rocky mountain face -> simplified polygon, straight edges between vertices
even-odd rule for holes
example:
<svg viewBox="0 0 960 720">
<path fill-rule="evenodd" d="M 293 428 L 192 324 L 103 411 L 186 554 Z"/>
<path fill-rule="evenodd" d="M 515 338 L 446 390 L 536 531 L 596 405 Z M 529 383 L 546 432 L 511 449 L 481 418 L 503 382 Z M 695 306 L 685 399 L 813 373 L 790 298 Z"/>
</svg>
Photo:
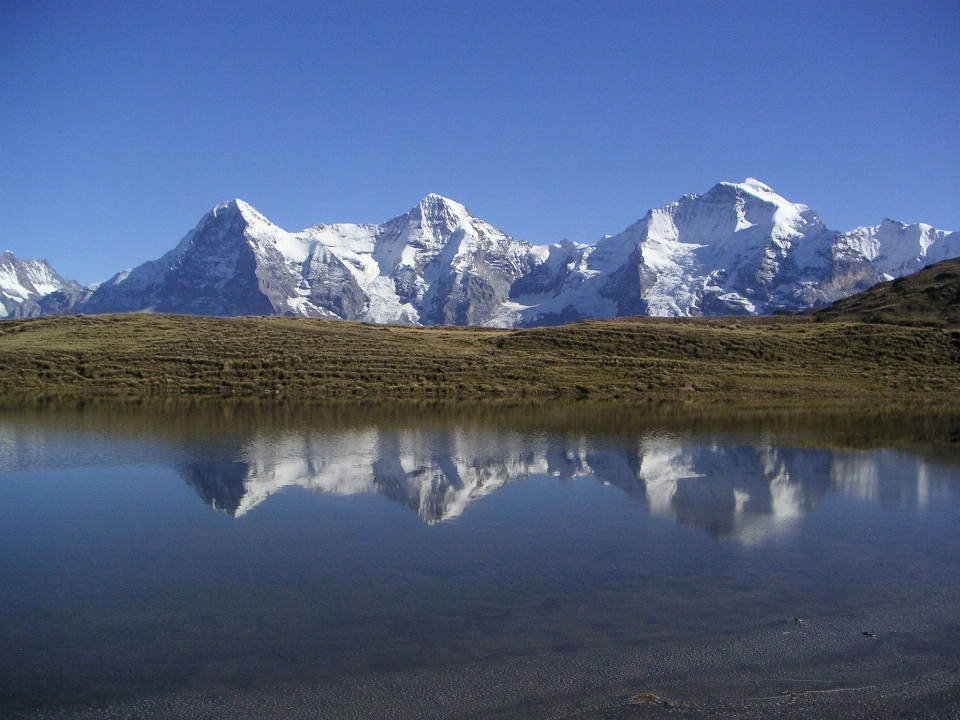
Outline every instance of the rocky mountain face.
<svg viewBox="0 0 960 720">
<path fill-rule="evenodd" d="M 347 224 L 317 225 L 295 234 L 282 230 L 241 199 L 215 207 L 170 253 L 87 289 L 58 277 L 44 261 L 28 262 L 4 254 L 0 270 L 0 302 L 9 315 L 151 311 L 211 315 L 296 315 L 391 323 L 523 327 L 629 315 L 692 316 L 800 311 L 855 294 L 885 279 L 903 276 L 940 260 L 960 256 L 960 233 L 890 221 L 844 233 L 829 230 L 810 207 L 791 203 L 757 180 L 719 184 L 703 195 L 688 195 L 663 208 L 655 209 L 622 232 L 589 245 L 568 241 L 538 247 L 515 239 L 469 213 L 463 205 L 431 193 L 409 212 L 380 225 Z"/>
<path fill-rule="evenodd" d="M 817 321 L 827 321 L 835 319 L 856 319 L 864 322 L 935 327 L 960 327 L 960 257 L 939 262 L 915 273 L 877 284 L 865 292 L 841 300 L 816 312 L 814 316 Z M 954 342 L 960 347 L 960 334 L 955 331 Z"/>
<path fill-rule="evenodd" d="M 689 195 L 665 207 L 649 211 L 645 217 L 616 236 L 605 238 L 592 246 L 554 245 L 539 277 L 516 287 L 516 325 L 551 324 L 582 318 L 631 315 L 680 316 L 771 313 L 783 309 L 797 311 L 826 303 L 870 287 L 881 279 L 880 273 L 846 235 L 827 229 L 812 209 L 790 203 L 758 181 L 748 179 L 742 184 L 720 183 L 704 195 Z"/>
<path fill-rule="evenodd" d="M 512 283 L 531 269 L 531 245 L 514 240 L 470 214 L 461 204 L 430 194 L 411 211 L 382 225 L 318 225 L 298 233 L 285 232 L 240 199 L 217 207 L 169 254 L 104 282 L 76 309 L 91 313 L 146 311 L 217 315 L 279 314 L 384 322 L 472 325 L 487 323 L 508 296 Z"/>
<path fill-rule="evenodd" d="M 0 317 L 33 317 L 45 314 L 55 314 L 62 309 L 71 307 L 84 296 L 84 288 L 74 281 L 66 280 L 56 273 L 46 260 L 23 260 L 17 258 L 9 251 L 0 256 Z"/>
</svg>

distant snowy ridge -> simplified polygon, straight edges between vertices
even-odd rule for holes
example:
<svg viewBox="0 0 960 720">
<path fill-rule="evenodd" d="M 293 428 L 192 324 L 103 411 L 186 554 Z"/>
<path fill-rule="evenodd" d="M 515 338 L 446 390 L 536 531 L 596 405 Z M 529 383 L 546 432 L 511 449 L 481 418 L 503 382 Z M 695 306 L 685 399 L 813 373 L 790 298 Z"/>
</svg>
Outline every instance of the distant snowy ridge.
<svg viewBox="0 0 960 720">
<path fill-rule="evenodd" d="M 647 214 L 624 231 L 589 245 L 567 241 L 539 247 L 509 236 L 468 212 L 462 204 L 431 193 L 408 212 L 382 224 L 321 224 L 291 234 L 239 199 L 215 207 L 170 253 L 85 289 L 58 276 L 44 261 L 21 261 L 6 253 L 0 263 L 0 301 L 7 316 L 61 313 L 162 312 L 210 315 L 296 315 L 389 323 L 524 327 L 629 315 L 690 316 L 801 311 L 859 292 L 884 279 L 912 273 L 932 263 L 960 255 L 960 233 L 890 221 L 844 233 L 829 230 L 810 207 L 792 203 L 758 180 L 719 184 L 703 195 L 690 195 Z"/>
<path fill-rule="evenodd" d="M 51 312 L 55 313 L 62 307 L 71 305 L 83 294 L 83 288 L 77 283 L 63 278 L 53 270 L 46 260 L 24 260 L 15 257 L 12 252 L 6 251 L 0 258 L 0 317 L 32 317 Z"/>
<path fill-rule="evenodd" d="M 960 256 L 960 232 L 950 232 L 936 229 L 923 223 L 909 225 L 886 218 L 880 225 L 869 227 L 859 227 L 847 233 L 853 246 L 881 272 L 890 279 L 910 274 L 934 263 Z"/>
</svg>

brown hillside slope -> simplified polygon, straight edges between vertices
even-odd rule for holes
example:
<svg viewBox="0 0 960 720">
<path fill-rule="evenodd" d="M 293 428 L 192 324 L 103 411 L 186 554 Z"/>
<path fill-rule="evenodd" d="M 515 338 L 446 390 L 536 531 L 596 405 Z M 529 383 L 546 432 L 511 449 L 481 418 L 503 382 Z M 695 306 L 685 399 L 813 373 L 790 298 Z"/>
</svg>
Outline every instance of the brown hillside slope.
<svg viewBox="0 0 960 720">
<path fill-rule="evenodd" d="M 530 330 L 380 326 L 338 321 L 258 317 L 234 318 L 133 314 L 112 316 L 47 318 L 0 322 L 0 401 L 46 397 L 178 397 L 183 395 L 277 397 L 295 400 L 447 400 L 498 399 L 525 401 L 554 398 L 618 400 L 680 399 L 832 402 L 841 399 L 873 398 L 888 401 L 916 398 L 955 400 L 960 390 L 960 329 L 872 324 L 843 321 L 816 323 L 809 318 L 722 318 L 679 320 L 640 318 L 589 322 Z"/>
<path fill-rule="evenodd" d="M 960 326 L 960 257 L 932 265 L 914 274 L 879 284 L 868 290 L 840 301 L 816 313 L 814 317 L 817 321 L 850 320 L 872 323 L 884 323 L 904 325 L 920 325 L 940 327 L 951 326 Z"/>
</svg>

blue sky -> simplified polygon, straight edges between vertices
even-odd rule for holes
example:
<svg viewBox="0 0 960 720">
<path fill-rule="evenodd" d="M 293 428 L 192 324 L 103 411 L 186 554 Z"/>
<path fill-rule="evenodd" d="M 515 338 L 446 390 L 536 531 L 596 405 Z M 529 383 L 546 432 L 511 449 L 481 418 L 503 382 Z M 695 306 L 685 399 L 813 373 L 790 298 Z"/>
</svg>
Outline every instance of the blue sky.
<svg viewBox="0 0 960 720">
<path fill-rule="evenodd" d="M 287 230 L 322 222 L 380 222 L 406 211 L 429 191 L 448 195 L 511 235 L 540 244 L 569 238 L 589 242 L 622 229 L 652 208 L 724 181 L 757 176 L 787 198 L 815 207 L 829 227 L 842 230 L 888 217 L 960 230 L 960 3 L 591 2 L 59 3 L 7 0 L 0 6 L 0 247 L 27 258 L 46 257 L 61 274 L 89 283 L 168 251 L 214 204 L 240 196 Z"/>
</svg>

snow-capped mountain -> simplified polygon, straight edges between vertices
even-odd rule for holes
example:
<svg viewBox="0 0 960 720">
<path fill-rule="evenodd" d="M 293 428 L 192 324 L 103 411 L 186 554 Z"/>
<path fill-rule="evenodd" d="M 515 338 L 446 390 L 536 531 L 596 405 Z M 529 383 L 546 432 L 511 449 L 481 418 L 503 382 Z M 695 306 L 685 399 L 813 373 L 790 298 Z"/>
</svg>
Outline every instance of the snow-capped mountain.
<svg viewBox="0 0 960 720">
<path fill-rule="evenodd" d="M 356 241 L 364 235 L 362 226 L 337 225 L 315 227 L 308 232 L 346 262 L 365 271 L 358 279 L 376 311 L 366 313 L 369 320 L 382 321 L 385 315 L 425 324 L 477 325 L 487 323 L 507 299 L 512 284 L 530 270 L 536 257 L 530 244 L 515 240 L 487 223 L 471 215 L 463 205 L 431 193 L 409 212 L 374 228 L 375 232 L 363 242 Z"/>
<path fill-rule="evenodd" d="M 514 287 L 515 324 L 552 324 L 580 318 L 613 317 L 627 315 L 684 316 L 769 313 L 781 309 L 800 310 L 837 299 L 869 287 L 882 279 L 875 268 L 844 234 L 828 230 L 813 210 L 789 202 L 761 182 L 748 178 L 744 183 L 720 183 L 704 195 L 689 195 L 665 207 L 649 211 L 646 216 L 616 236 L 604 238 L 593 246 L 575 246 L 570 243 L 553 246 L 536 282 L 533 275 Z"/>
<path fill-rule="evenodd" d="M 56 312 L 59 308 L 68 306 L 81 296 L 83 289 L 78 283 L 63 278 L 53 270 L 46 260 L 24 260 L 15 257 L 12 252 L 6 251 L 0 258 L 0 317 L 32 317 L 47 313 Z"/>
<path fill-rule="evenodd" d="M 629 315 L 688 316 L 802 311 L 862 291 L 883 279 L 911 273 L 934 262 L 960 256 L 960 233 L 890 221 L 844 233 L 829 230 L 811 208 L 790 202 L 757 180 L 719 184 L 702 195 L 690 195 L 647 214 L 624 231 L 590 245 L 568 241 L 539 247 L 513 238 L 471 214 L 462 204 L 431 193 L 408 212 L 382 224 L 320 224 L 295 233 L 279 228 L 241 199 L 215 207 L 170 253 L 86 289 L 61 279 L 46 265 L 36 270 L 5 270 L 2 301 L 8 315 L 78 312 L 93 313 L 148 311 L 212 315 L 297 315 L 390 323 L 523 327 Z M 3 269 L 24 262 L 10 256 Z"/>
<path fill-rule="evenodd" d="M 936 229 L 923 223 L 909 225 L 886 218 L 879 226 L 859 227 L 849 232 L 850 244 L 873 264 L 875 268 L 889 279 L 913 273 L 931 264 L 960 256 L 960 232 L 950 232 Z"/>
<path fill-rule="evenodd" d="M 216 207 L 171 251 L 159 259 L 119 274 L 97 288 L 81 308 L 85 313 L 152 311 L 218 315 L 272 314 L 338 318 L 367 321 L 465 325 L 486 323 L 508 296 L 512 283 L 530 269 L 531 245 L 514 240 L 471 214 L 461 204 L 430 194 L 411 211 L 381 225 L 336 224 L 315 226 L 292 234 L 276 226 L 244 201 L 236 200 Z"/>
</svg>

